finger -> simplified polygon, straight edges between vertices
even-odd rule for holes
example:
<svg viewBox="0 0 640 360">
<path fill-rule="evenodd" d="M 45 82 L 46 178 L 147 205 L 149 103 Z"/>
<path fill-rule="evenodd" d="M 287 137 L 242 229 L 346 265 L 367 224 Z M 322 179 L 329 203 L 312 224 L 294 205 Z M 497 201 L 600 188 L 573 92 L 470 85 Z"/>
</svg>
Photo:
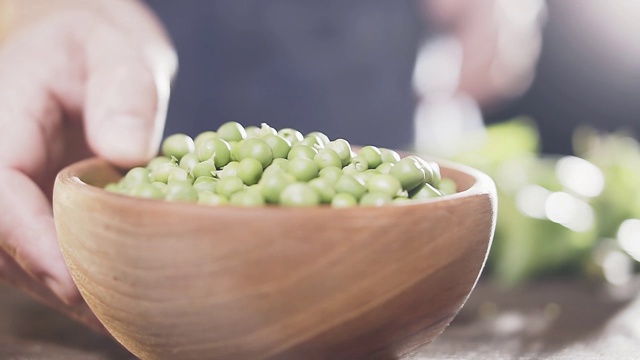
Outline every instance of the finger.
<svg viewBox="0 0 640 360">
<path fill-rule="evenodd" d="M 125 166 L 133 166 L 147 161 L 157 152 L 164 125 L 169 95 L 169 85 L 174 67 L 166 65 L 176 61 L 168 46 L 159 45 L 151 40 L 140 44 L 140 39 L 132 39 L 119 30 L 104 24 L 97 27 L 86 42 L 87 74 L 85 110 L 86 131 L 89 144 L 97 154 L 118 165 Z"/>
<path fill-rule="evenodd" d="M 96 331 L 102 332 L 106 331 L 103 326 L 84 302 L 74 305 L 68 305 L 63 302 L 45 286 L 32 278 L 6 253 L 0 248 L 0 279 L 24 291 L 42 303 L 51 307 L 74 319 Z"/>
<path fill-rule="evenodd" d="M 0 199 L 0 208 L 4 210 L 0 214 L 0 246 L 31 276 L 36 280 L 44 284 L 63 301 L 72 304 L 80 301 L 80 295 L 67 269 L 58 245 L 51 208 L 48 201 L 38 187 L 25 174 L 9 168 L 0 169 Z"/>
<path fill-rule="evenodd" d="M 0 52 L 0 77 L 3 81 L 0 85 L 0 121 L 0 153 L 4 154 L 0 159 L 0 214 L 0 245 L 33 280 L 45 285 L 61 299 L 70 303 L 78 302 L 81 297 L 69 274 L 59 249 L 49 202 L 35 182 L 43 183 L 48 173 L 52 173 L 62 154 L 60 132 L 64 112 L 78 106 L 80 77 L 78 73 L 65 69 L 76 68 L 77 63 L 69 62 L 70 45 L 67 27 L 55 33 L 49 25 L 44 27 L 26 31 L 5 45 Z M 42 54 L 51 54 L 46 61 L 42 61 Z M 57 81 L 57 76 L 67 80 Z M 54 91 L 54 84 L 68 84 L 57 86 Z"/>
<path fill-rule="evenodd" d="M 42 26 L 23 31 L 14 37 L 0 48 L 0 111 L 0 153 L 5 154 L 0 160 L 0 166 L 15 168 L 30 176 L 35 181 L 42 185 L 48 173 L 55 173 L 64 153 L 65 139 L 62 135 L 62 131 L 65 126 L 63 119 L 79 115 L 83 101 L 84 74 L 82 62 L 76 55 L 77 47 L 73 38 L 74 28 L 71 26 L 52 21 Z"/>
</svg>

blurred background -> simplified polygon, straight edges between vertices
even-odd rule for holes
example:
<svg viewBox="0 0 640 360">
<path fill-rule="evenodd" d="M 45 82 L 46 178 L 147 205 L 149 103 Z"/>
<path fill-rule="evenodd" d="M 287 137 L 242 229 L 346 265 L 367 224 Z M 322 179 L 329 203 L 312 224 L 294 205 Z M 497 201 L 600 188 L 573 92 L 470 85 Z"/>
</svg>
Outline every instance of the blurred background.
<svg viewBox="0 0 640 360">
<path fill-rule="evenodd" d="M 232 120 L 249 126 L 266 122 L 275 128 L 292 127 L 305 132 L 322 131 L 332 138 L 344 138 L 355 144 L 384 146 L 462 162 L 487 172 L 495 180 L 499 195 L 497 230 L 487 266 L 475 291 L 454 322 L 438 340 L 417 355 L 416 359 L 444 358 L 481 359 L 511 358 L 534 359 L 638 358 L 640 242 L 640 1 L 545 0 L 219 0 L 144 0 L 162 19 L 179 53 L 180 70 L 174 84 L 165 134 L 182 132 L 193 135 Z M 82 327 L 5 287 L 0 306 L 9 309 L 0 323 L 0 333 L 15 334 L 19 342 L 0 339 L 0 351 L 12 358 L 51 359 L 56 352 L 61 359 L 127 359 L 127 354 L 113 342 L 90 334 Z"/>
<path fill-rule="evenodd" d="M 543 151 L 551 153 L 572 153 L 571 141 L 574 129 L 582 125 L 590 125 L 602 131 L 614 131 L 623 130 L 637 136 L 640 130 L 640 51 L 640 20 L 640 3 L 632 0 L 620 0 L 612 2 L 592 1 L 549 1 L 546 25 L 543 29 L 542 49 L 535 77 L 530 89 L 519 99 L 488 114 L 487 121 L 491 123 L 522 114 L 531 115 L 543 136 L 540 140 Z"/>
<path fill-rule="evenodd" d="M 640 32 L 640 2 L 623 0 L 612 2 L 580 1 L 530 2 L 530 9 L 519 3 L 501 11 L 523 22 L 538 21 L 541 31 L 539 59 L 530 78 L 520 77 L 521 88 L 512 87 L 510 93 L 498 101 L 474 103 L 465 97 L 463 104 L 455 107 L 456 95 L 444 100 L 438 99 L 435 111 L 431 100 L 424 101 L 416 114 L 416 149 L 472 164 L 492 175 L 499 189 L 499 219 L 487 275 L 505 285 L 512 286 L 551 276 L 568 276 L 623 287 L 633 282 L 640 255 L 640 153 L 637 140 L 640 124 L 640 43 L 637 36 Z M 432 59 L 443 55 L 427 42 L 421 53 L 425 68 L 438 62 Z M 525 52 L 537 44 L 534 34 L 507 44 Z M 439 40 L 444 48 L 452 47 L 450 40 Z M 413 77 L 418 90 L 423 79 Z M 423 85 L 423 92 L 428 99 L 430 89 Z M 534 7 L 539 13 L 537 20 L 532 15 Z M 418 56 L 417 73 L 421 64 Z"/>
<path fill-rule="evenodd" d="M 146 0 L 164 22 L 177 47 L 181 63 L 171 99 L 166 134 L 184 132 L 193 135 L 233 119 L 249 126 L 265 122 L 276 128 L 293 127 L 305 132 L 321 131 L 333 138 L 345 138 L 356 144 L 369 144 L 413 151 L 463 162 L 490 173 L 500 189 L 500 208 L 497 232 L 486 276 L 510 287 L 546 276 L 564 275 L 622 286 L 632 280 L 640 258 L 640 152 L 636 139 L 640 131 L 640 3 L 634 0 L 601 1 L 487 0 L 442 0 L 264 1 Z"/>
</svg>

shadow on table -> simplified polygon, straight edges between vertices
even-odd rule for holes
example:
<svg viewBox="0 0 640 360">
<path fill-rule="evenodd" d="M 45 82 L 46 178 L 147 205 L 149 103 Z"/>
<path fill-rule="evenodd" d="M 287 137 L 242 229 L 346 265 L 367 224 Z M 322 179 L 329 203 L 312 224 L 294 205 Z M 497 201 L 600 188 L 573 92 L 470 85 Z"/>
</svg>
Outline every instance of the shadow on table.
<svg viewBox="0 0 640 360">
<path fill-rule="evenodd" d="M 5 359 L 54 360 L 58 359 L 73 360 L 123 360 L 136 358 L 114 340 L 106 335 L 100 334 L 88 329 L 63 315 L 40 304 L 17 290 L 0 284 L 0 358 Z"/>
<path fill-rule="evenodd" d="M 634 299 L 638 289 L 636 285 L 614 291 L 601 286 L 590 285 L 571 280 L 553 280 L 534 284 L 522 288 L 506 290 L 495 286 L 486 281 L 481 282 L 472 294 L 467 303 L 447 330 L 429 346 L 425 347 L 417 358 L 478 359 L 516 358 L 520 359 L 569 358 L 585 353 L 608 353 L 611 347 L 627 346 L 636 352 L 623 358 L 639 358 L 640 344 L 636 321 L 640 316 L 640 299 Z"/>
<path fill-rule="evenodd" d="M 635 298 L 638 286 L 628 287 L 624 293 L 613 293 L 606 289 L 569 280 L 555 280 L 533 284 L 524 288 L 508 290 L 501 289 L 486 281 L 480 282 L 464 307 L 445 332 L 431 344 L 423 348 L 414 356 L 414 360 L 431 359 L 582 359 L 605 354 L 607 359 L 640 359 L 640 328 L 636 320 L 640 318 L 640 298 Z M 86 329 L 68 318 L 38 303 L 14 289 L 0 285 L 0 359 L 61 360 L 117 360 L 136 359 L 114 340 Z"/>
</svg>

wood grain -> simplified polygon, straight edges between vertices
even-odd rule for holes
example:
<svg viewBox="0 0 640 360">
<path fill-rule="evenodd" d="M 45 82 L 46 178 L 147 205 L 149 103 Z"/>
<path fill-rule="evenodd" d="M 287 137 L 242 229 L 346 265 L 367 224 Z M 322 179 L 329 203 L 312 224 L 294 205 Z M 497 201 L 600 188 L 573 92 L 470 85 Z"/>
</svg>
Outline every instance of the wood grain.
<svg viewBox="0 0 640 360">
<path fill-rule="evenodd" d="M 102 160 L 92 159 L 72 165 L 58 175 L 54 193 L 54 214 L 62 250 L 73 277 L 90 307 L 116 339 L 141 359 L 395 359 L 434 339 L 459 311 L 475 284 L 485 262 L 495 226 L 496 197 L 493 181 L 479 172 L 455 164 L 441 163 L 443 176 L 453 178 L 463 191 L 440 199 L 389 207 L 337 209 L 323 207 L 296 209 L 273 207 L 257 208 L 211 207 L 132 198 L 106 192 L 98 188 L 121 174 Z"/>
</svg>

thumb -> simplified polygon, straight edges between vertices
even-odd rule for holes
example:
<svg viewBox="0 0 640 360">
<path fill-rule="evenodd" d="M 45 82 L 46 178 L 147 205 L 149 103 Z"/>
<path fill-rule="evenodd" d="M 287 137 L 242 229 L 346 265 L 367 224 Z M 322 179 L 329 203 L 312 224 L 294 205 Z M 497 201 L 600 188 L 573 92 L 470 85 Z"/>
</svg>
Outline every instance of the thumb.
<svg viewBox="0 0 640 360">
<path fill-rule="evenodd" d="M 157 151 L 164 126 L 170 90 L 170 83 L 176 68 L 176 57 L 171 47 L 162 40 L 155 41 L 149 40 L 144 42 L 139 39 L 129 38 L 117 29 L 105 26 L 92 34 L 86 43 L 87 75 L 84 110 L 85 130 L 89 145 L 96 154 L 119 166 L 128 167 L 137 165 L 149 160 Z"/>
</svg>

